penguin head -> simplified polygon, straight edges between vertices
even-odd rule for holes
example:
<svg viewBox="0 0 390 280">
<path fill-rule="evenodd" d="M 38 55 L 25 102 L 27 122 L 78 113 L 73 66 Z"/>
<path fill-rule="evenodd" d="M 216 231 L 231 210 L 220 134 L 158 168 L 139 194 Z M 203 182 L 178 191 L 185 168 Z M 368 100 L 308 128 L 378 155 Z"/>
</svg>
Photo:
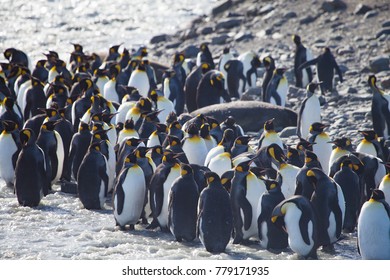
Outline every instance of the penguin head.
<svg viewBox="0 0 390 280">
<path fill-rule="evenodd" d="M 14 122 L 11 120 L 1 120 L 1 122 L 3 126 L 4 132 L 6 133 L 10 133 L 16 130 L 17 128 L 18 130 L 18 125 Z"/>
<path fill-rule="evenodd" d="M 373 141 L 378 139 L 378 137 L 374 130 L 363 130 L 365 131 L 359 130 L 358 132 L 362 134 L 365 140 L 369 141 Z"/>
<path fill-rule="evenodd" d="M 188 164 L 182 163 L 180 164 L 181 168 L 181 175 L 182 177 L 191 175 L 193 174 L 193 170 L 191 166 Z"/>
<path fill-rule="evenodd" d="M 371 196 L 369 200 L 369 202 L 381 202 L 385 201 L 385 196 L 383 191 L 378 189 L 374 189 L 373 191 L 372 189 L 372 193 Z"/>
<path fill-rule="evenodd" d="M 295 35 L 292 36 L 292 39 L 294 43 L 298 46 L 301 44 L 301 37 L 300 36 L 295 34 Z"/>
<path fill-rule="evenodd" d="M 306 150 L 313 151 L 313 145 L 316 143 L 312 143 L 302 138 L 300 138 L 300 140 L 297 144 L 296 146 L 299 151 L 304 151 Z"/>
<path fill-rule="evenodd" d="M 229 170 L 225 172 L 224 172 L 221 177 L 221 183 L 224 188 L 230 193 L 231 189 L 231 181 L 234 176 L 234 172 L 233 170 Z"/>
<path fill-rule="evenodd" d="M 204 174 L 204 175 L 207 182 L 207 185 L 217 185 L 214 183 L 218 182 L 222 181 L 221 180 L 218 174 L 214 172 L 210 171 L 209 171 Z"/>
<path fill-rule="evenodd" d="M 274 122 L 275 119 L 273 118 L 269 120 L 267 120 L 264 124 L 264 130 L 268 132 L 270 132 L 275 131 Z"/>
<path fill-rule="evenodd" d="M 273 58 L 271 57 L 273 56 L 265 56 L 267 57 L 263 58 L 263 64 L 266 69 L 274 69 L 275 67 L 275 63 Z"/>
<path fill-rule="evenodd" d="M 312 123 L 309 129 L 310 133 L 322 133 L 326 127 L 329 127 L 329 125 L 324 124 L 317 122 L 313 123 Z"/>
<path fill-rule="evenodd" d="M 239 163 L 234 169 L 236 172 L 245 173 L 249 172 L 250 165 L 251 161 L 246 161 Z"/>
<path fill-rule="evenodd" d="M 23 146 L 25 146 L 31 144 L 35 142 L 36 138 L 34 131 L 28 128 L 24 129 L 23 128 L 20 132 L 20 140 Z"/>
<path fill-rule="evenodd" d="M 217 71 L 211 75 L 210 78 L 210 82 L 211 86 L 212 86 L 220 90 L 223 90 L 224 88 L 225 79 L 223 74 L 221 72 Z"/>
<path fill-rule="evenodd" d="M 278 144 L 274 143 L 272 143 L 266 148 L 266 152 L 267 154 L 271 159 L 273 161 L 280 164 L 285 163 L 287 158 L 286 157 L 283 151 Z"/>
<path fill-rule="evenodd" d="M 316 92 L 315 91 L 321 83 L 320 81 L 320 83 L 310 82 L 307 86 L 306 88 L 307 92 L 312 93 Z"/>
</svg>

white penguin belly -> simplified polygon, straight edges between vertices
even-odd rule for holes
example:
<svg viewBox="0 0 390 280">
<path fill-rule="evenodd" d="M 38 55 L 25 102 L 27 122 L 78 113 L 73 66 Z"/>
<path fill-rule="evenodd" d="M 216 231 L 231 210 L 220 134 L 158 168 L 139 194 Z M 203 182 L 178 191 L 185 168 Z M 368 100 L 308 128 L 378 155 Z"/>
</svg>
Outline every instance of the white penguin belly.
<svg viewBox="0 0 390 280">
<path fill-rule="evenodd" d="M 3 133 L 0 136 L 0 152 L 1 150 L 0 157 L 0 176 L 7 184 L 15 182 L 14 181 L 14 173 L 15 171 L 12 162 L 12 158 L 13 154 L 17 151 L 17 148 L 11 134 L 7 134 Z"/>
<path fill-rule="evenodd" d="M 316 136 L 315 143 L 313 146 L 313 152 L 317 155 L 318 159 L 321 164 L 323 171 L 327 174 L 329 174 L 329 166 L 330 158 L 332 151 L 332 144 L 327 142 L 331 141 L 329 137 Z"/>
<path fill-rule="evenodd" d="M 305 243 L 302 237 L 301 230 L 299 226 L 299 221 L 301 217 L 302 213 L 295 205 L 289 207 L 284 218 L 285 223 L 288 234 L 288 242 L 291 249 L 299 255 L 305 256 L 309 254 L 312 249 L 314 245 L 314 242 L 312 238 L 313 230 L 313 226 L 312 221 L 309 221 L 307 230 L 308 230 L 309 241 L 310 245 Z"/>
<path fill-rule="evenodd" d="M 296 180 L 296 176 L 300 169 L 292 165 L 287 165 L 279 170 L 279 172 L 283 179 L 282 182 L 281 190 L 283 194 L 286 199 L 289 198 L 294 195 L 295 191 Z"/>
<path fill-rule="evenodd" d="M 123 181 L 122 186 L 124 193 L 124 202 L 123 209 L 121 215 L 118 214 L 116 209 L 115 212 L 115 217 L 118 223 L 122 226 L 129 224 L 134 224 L 138 221 L 141 216 L 144 204 L 146 188 L 145 180 L 143 172 L 141 168 L 137 166 L 133 166 L 127 170 L 127 174 L 125 180 Z M 117 199 L 115 196 L 115 210 L 117 207 Z"/>
<path fill-rule="evenodd" d="M 311 125 L 316 122 L 321 122 L 321 112 L 320 103 L 317 96 L 313 95 L 312 97 L 308 98 L 305 104 L 305 107 L 302 113 L 301 118 L 301 122 L 300 126 L 301 136 L 302 138 L 307 139 L 307 138 L 309 134 L 309 130 Z"/>
<path fill-rule="evenodd" d="M 257 209 L 259 200 L 262 195 L 266 190 L 265 184 L 260 180 L 251 172 L 247 177 L 247 189 L 246 198 L 251 205 L 252 213 L 252 218 L 250 226 L 248 230 L 245 230 L 243 225 L 243 239 L 248 239 L 251 237 L 258 237 L 258 229 L 257 220 L 258 218 L 257 213 Z M 241 210 L 243 221 L 244 221 L 243 213 Z"/>
<path fill-rule="evenodd" d="M 208 166 L 210 170 L 216 173 L 221 177 L 225 172 L 231 170 L 232 168 L 232 162 L 229 153 L 223 153 L 211 159 L 210 163 Z"/>
<path fill-rule="evenodd" d="M 137 88 L 140 94 L 141 95 L 146 98 L 148 96 L 149 88 L 149 80 L 147 75 L 146 72 L 137 70 L 136 70 L 132 72 L 132 73 L 129 80 L 128 86 L 131 86 Z"/>
<path fill-rule="evenodd" d="M 162 208 L 160 214 L 157 218 L 158 221 L 161 227 L 166 227 L 168 224 L 168 205 L 169 193 L 173 183 L 175 179 L 179 177 L 180 175 L 180 167 L 178 166 L 176 167 L 172 167 L 170 172 L 166 180 L 163 185 L 163 196 L 164 194 Z"/>
<path fill-rule="evenodd" d="M 110 101 L 116 102 L 119 103 L 119 97 L 116 90 L 116 81 L 114 80 L 109 80 L 104 86 L 103 94 L 104 98 Z"/>
<path fill-rule="evenodd" d="M 188 160 L 190 164 L 197 164 L 202 166 L 204 164 L 208 151 L 203 139 L 199 137 L 195 137 L 197 138 L 188 138 L 184 143 L 182 148 L 187 157 Z"/>
<path fill-rule="evenodd" d="M 390 230 L 390 219 L 382 204 L 378 202 L 366 202 L 363 206 L 359 217 L 357 230 L 358 236 L 358 243 L 362 259 L 368 260 L 373 259 L 379 260 L 380 259 L 390 259 L 390 238 L 389 234 Z"/>
</svg>

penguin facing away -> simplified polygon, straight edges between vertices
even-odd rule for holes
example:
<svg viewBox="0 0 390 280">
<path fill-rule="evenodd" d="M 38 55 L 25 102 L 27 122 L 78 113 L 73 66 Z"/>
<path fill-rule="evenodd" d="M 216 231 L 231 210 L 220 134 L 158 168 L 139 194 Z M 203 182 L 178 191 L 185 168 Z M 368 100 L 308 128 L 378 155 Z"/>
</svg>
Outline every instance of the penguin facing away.
<svg viewBox="0 0 390 280">
<path fill-rule="evenodd" d="M 310 202 L 306 197 L 296 195 L 279 203 L 273 210 L 271 221 L 280 227 L 285 227 L 288 234 L 288 243 L 290 248 L 301 257 L 305 259 L 317 259 L 318 238 L 317 221 L 317 217 L 314 209 Z"/>
<path fill-rule="evenodd" d="M 233 220 L 229 194 L 222 185 L 219 177 L 216 173 L 208 172 L 205 175 L 207 182 L 207 186 L 201 193 L 199 198 L 197 212 L 198 212 L 197 225 L 197 234 L 201 242 L 208 252 L 215 253 L 219 253 L 224 252 L 230 240 L 233 227 Z"/>
<path fill-rule="evenodd" d="M 198 187 L 194 179 L 193 170 L 190 165 L 182 164 L 180 176 L 173 183 L 169 194 L 168 205 L 168 226 L 171 232 L 175 237 L 175 238 L 179 243 L 183 240 L 187 241 L 191 241 L 195 239 L 196 235 L 197 209 L 199 195 L 198 191 Z"/>
<path fill-rule="evenodd" d="M 390 228 L 390 206 L 384 199 L 384 195 L 382 191 L 377 189 L 372 192 L 371 198 L 366 202 L 363 205 L 359 216 L 357 228 L 358 240 L 358 251 L 362 257 L 362 259 L 368 260 L 372 259 L 377 260 L 390 260 L 390 238 L 389 234 Z"/>
</svg>

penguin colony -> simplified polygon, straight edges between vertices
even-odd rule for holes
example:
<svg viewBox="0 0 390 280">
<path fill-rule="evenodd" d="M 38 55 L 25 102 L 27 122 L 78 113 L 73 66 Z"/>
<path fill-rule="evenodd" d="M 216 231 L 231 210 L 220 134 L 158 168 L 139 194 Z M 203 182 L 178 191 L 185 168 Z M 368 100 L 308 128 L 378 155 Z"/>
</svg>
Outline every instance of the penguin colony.
<svg viewBox="0 0 390 280">
<path fill-rule="evenodd" d="M 258 126 L 262 133 L 257 143 L 250 144 L 251 139 L 231 116 L 220 124 L 215 118 L 198 115 L 193 117 L 186 113 L 210 105 L 240 99 L 244 91 L 256 85 L 258 67 L 265 67 L 262 88 L 262 100 L 281 106 L 286 105 L 288 84 L 284 73 L 287 69 L 275 67 L 275 59 L 270 56 L 260 59 L 253 51 L 239 55 L 226 48 L 216 65 L 207 43 L 202 43 L 196 60 L 192 61 L 179 52 L 174 56 L 169 68 L 148 61 L 146 47 L 119 52 L 120 45 L 110 47 L 106 57 L 85 53 L 82 46 L 76 43 L 67 63 L 54 51 L 50 51 L 33 66 L 23 51 L 11 47 L 3 52 L 8 62 L 1 63 L 0 82 L 0 123 L 1 177 L 14 192 L 20 206 L 36 207 L 43 197 L 58 190 L 52 186 L 60 184 L 65 192 L 75 186 L 78 199 L 86 209 L 103 209 L 107 201 L 113 208 L 113 220 L 119 230 L 136 230 L 136 224 L 144 224 L 147 229 L 171 232 L 178 242 L 189 242 L 198 238 L 208 252 L 223 253 L 229 243 L 242 244 L 257 240 L 262 248 L 277 253 L 289 248 L 303 259 L 317 259 L 317 249 L 334 250 L 333 246 L 344 234 L 358 232 L 357 248 L 363 259 L 390 259 L 390 174 L 389 151 L 384 142 L 388 138 L 390 125 L 389 96 L 376 86 L 376 76 L 368 76 L 368 84 L 372 92 L 372 130 L 360 131 L 364 138 L 355 149 L 347 137 L 331 139 L 325 130 L 329 125 L 321 123 L 320 101 L 315 89 L 319 87 L 323 96 L 333 89 L 334 69 L 342 82 L 342 74 L 328 47 L 315 59 L 297 36 L 292 39 L 296 46 L 294 66 L 296 86 L 306 88 L 307 96 L 302 103 L 298 116 L 297 133 L 301 140 L 294 146 L 287 146 L 280 138 L 271 119 Z"/>
</svg>

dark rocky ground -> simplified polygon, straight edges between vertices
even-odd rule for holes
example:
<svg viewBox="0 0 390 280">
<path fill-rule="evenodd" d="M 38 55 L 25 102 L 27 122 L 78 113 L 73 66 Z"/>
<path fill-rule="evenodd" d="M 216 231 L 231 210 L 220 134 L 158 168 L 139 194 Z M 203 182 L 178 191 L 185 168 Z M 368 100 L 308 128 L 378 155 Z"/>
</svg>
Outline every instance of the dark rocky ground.
<svg viewBox="0 0 390 280">
<path fill-rule="evenodd" d="M 216 61 L 225 46 L 230 46 L 240 53 L 251 50 L 257 52 L 261 58 L 270 53 L 276 61 L 276 65 L 289 68 L 286 74 L 290 85 L 287 107 L 298 111 L 305 92 L 294 87 L 293 60 L 294 45 L 291 38 L 292 34 L 299 34 L 305 46 L 310 47 L 315 58 L 324 46 L 329 46 L 343 72 L 344 82 L 338 83 L 334 92 L 324 97 L 327 101 L 322 108 L 323 122 L 330 124 L 329 132 L 332 137 L 350 136 L 355 143 L 362 138 L 357 129 L 373 129 L 370 117 L 371 101 L 371 93 L 367 83 L 368 76 L 373 73 L 377 75 L 378 85 L 386 90 L 390 89 L 390 70 L 389 65 L 390 43 L 390 22 L 388 16 L 390 12 L 390 4 L 387 0 L 367 1 L 323 1 L 319 0 L 307 1 L 283 1 L 229 0 L 219 2 L 209 15 L 194 20 L 189 26 L 174 34 L 154 37 L 149 47 L 152 57 L 168 64 L 175 51 L 183 51 L 190 56 L 194 56 L 200 43 L 207 42 Z M 293 136 L 287 141 L 295 141 L 297 137 Z M 257 85 L 261 85 L 260 77 Z"/>
</svg>

